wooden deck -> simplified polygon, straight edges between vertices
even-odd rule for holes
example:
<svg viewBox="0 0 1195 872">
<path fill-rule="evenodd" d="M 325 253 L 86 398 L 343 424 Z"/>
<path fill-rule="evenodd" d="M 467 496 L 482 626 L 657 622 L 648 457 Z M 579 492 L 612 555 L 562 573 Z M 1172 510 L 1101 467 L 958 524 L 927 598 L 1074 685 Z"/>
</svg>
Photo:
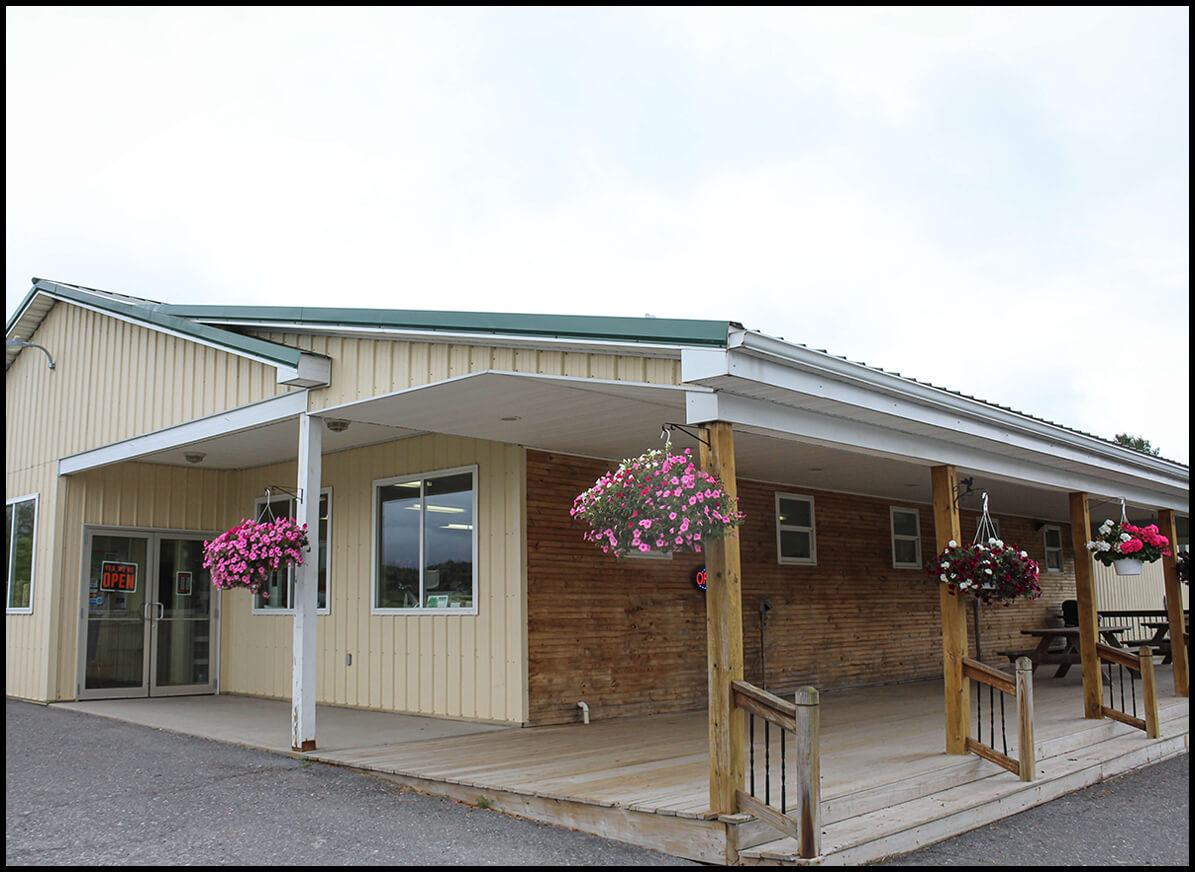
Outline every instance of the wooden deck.
<svg viewBox="0 0 1195 872">
<path fill-rule="evenodd" d="M 779 837 L 758 822 L 718 818 L 709 812 L 705 713 L 697 712 L 497 732 L 313 755 L 332 762 L 386 774 L 418 788 L 545 821 L 653 847 L 708 862 L 779 861 L 784 851 L 749 850 Z M 1080 678 L 1038 679 L 1035 688 L 1039 780 L 1030 786 L 978 757 L 945 755 L 941 681 L 823 693 L 821 710 L 823 822 L 828 833 L 823 846 L 828 861 L 859 862 L 912 848 L 985 823 L 978 814 L 970 826 L 943 825 L 912 837 L 912 844 L 893 839 L 869 853 L 859 847 L 849 822 L 866 815 L 888 815 L 888 830 L 922 826 L 928 821 L 900 820 L 899 806 L 968 784 L 986 783 L 981 793 L 1007 808 L 993 820 L 1114 774 L 1187 749 L 1187 700 L 1173 697 L 1170 673 L 1159 669 L 1164 727 L 1161 741 L 1152 742 L 1139 731 L 1108 721 L 1084 720 Z"/>
<path fill-rule="evenodd" d="M 365 711 L 321 708 L 320 750 L 302 756 L 368 771 L 426 792 L 715 864 L 796 864 L 795 846 L 766 825 L 743 814 L 720 818 L 709 813 L 705 712 L 697 712 L 535 728 L 501 728 Z M 1034 683 L 1038 779 L 1031 784 L 973 755 L 945 755 L 942 681 L 825 692 L 821 695 L 822 856 L 813 862 L 829 865 L 858 864 L 910 850 L 986 824 L 1119 773 L 1186 752 L 1189 740 L 1188 699 L 1174 697 L 1170 667 L 1157 667 L 1162 738 L 1150 741 L 1143 732 L 1110 720 L 1084 720 L 1081 677 L 1050 678 L 1041 673 Z M 65 705 L 83 711 L 274 750 L 286 748 L 288 708 L 284 702 L 224 696 L 92 701 Z M 1015 745 L 1015 712 L 1008 743 Z"/>
</svg>

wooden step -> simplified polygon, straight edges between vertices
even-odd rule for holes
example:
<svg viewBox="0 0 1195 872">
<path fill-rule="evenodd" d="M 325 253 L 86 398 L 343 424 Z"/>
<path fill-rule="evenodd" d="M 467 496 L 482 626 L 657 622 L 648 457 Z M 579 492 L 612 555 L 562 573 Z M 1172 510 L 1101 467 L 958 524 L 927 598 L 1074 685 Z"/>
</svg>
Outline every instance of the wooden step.
<svg viewBox="0 0 1195 872">
<path fill-rule="evenodd" d="M 1176 709 L 1166 713 L 1162 740 L 1149 741 L 1138 731 L 1128 731 L 1121 725 L 1093 720 L 1091 729 L 1082 731 L 1082 741 L 1044 743 L 1053 753 L 1039 760 L 1039 779 L 1027 784 L 989 764 L 983 764 L 982 773 L 954 785 L 901 801 L 898 787 L 891 804 L 824 825 L 821 858 L 801 860 L 793 839 L 780 839 L 752 847 L 739 847 L 739 861 L 744 865 L 857 865 L 912 851 L 982 826 L 1108 778 L 1188 752 L 1189 725 L 1186 713 Z M 867 791 L 873 795 L 859 802 L 872 804 L 879 796 L 878 791 Z"/>
</svg>

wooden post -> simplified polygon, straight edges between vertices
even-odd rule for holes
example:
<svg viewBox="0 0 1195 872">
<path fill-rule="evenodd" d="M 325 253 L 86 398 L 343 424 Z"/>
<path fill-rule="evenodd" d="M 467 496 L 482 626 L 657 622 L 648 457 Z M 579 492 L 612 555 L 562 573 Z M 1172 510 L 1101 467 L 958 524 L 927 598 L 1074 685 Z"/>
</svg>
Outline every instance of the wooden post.
<svg viewBox="0 0 1195 872">
<path fill-rule="evenodd" d="M 946 749 L 948 754 L 966 754 L 970 715 L 969 686 L 963 675 L 963 661 L 967 654 L 966 612 L 964 598 L 961 594 L 951 593 L 946 584 L 939 584 L 942 619 L 942 632 L 946 728 Z M 931 469 L 932 477 L 936 544 L 938 553 L 946 549 L 951 541 L 958 543 L 961 539 L 958 508 L 955 501 L 956 487 L 956 474 L 953 466 L 938 466 Z"/>
<path fill-rule="evenodd" d="M 733 704 L 731 682 L 743 678 L 742 616 L 739 538 L 737 532 L 727 537 L 703 542 L 707 573 L 706 607 L 709 696 L 709 786 L 711 811 L 721 815 L 737 813 L 736 791 L 744 786 L 745 746 L 745 716 Z M 706 423 L 710 445 L 700 445 L 701 469 L 720 478 L 728 495 L 737 499 L 737 489 L 733 434 L 730 424 L 723 422 Z"/>
<path fill-rule="evenodd" d="M 796 758 L 796 785 L 799 820 L 799 853 L 802 858 L 811 859 L 820 855 L 821 839 L 820 791 L 820 730 L 819 693 L 814 687 L 802 687 L 795 694 L 796 712 L 795 719 L 796 731 L 795 742 Z"/>
<path fill-rule="evenodd" d="M 295 568 L 292 679 L 292 751 L 310 751 L 316 749 L 315 703 L 316 699 L 319 508 L 322 464 L 322 420 L 301 412 L 299 416 L 299 439 L 297 485 L 300 498 L 296 499 L 297 523 L 307 526 L 310 552 L 305 555 L 303 563 Z"/>
<path fill-rule="evenodd" d="M 1171 657 L 1173 665 L 1174 691 L 1176 696 L 1189 697 L 1189 660 L 1187 647 L 1183 641 L 1186 627 L 1183 614 L 1181 588 L 1177 572 L 1177 534 L 1174 511 L 1167 509 L 1159 510 L 1159 519 L 1158 524 L 1161 534 L 1169 539 L 1171 555 L 1162 558 L 1164 574 L 1166 602 L 1170 632 Z"/>
<path fill-rule="evenodd" d="M 1093 559 L 1086 546 L 1091 530 L 1088 496 L 1085 492 L 1073 492 L 1069 495 L 1072 541 L 1075 563 L 1076 597 L 1079 615 L 1080 647 L 1083 676 L 1085 717 L 1095 719 L 1102 717 L 1102 670 L 1096 646 L 1099 640 L 1097 606 L 1094 582 Z"/>
<path fill-rule="evenodd" d="M 1141 646 L 1138 652 L 1138 657 L 1144 698 L 1143 702 L 1147 737 L 1152 738 L 1160 738 L 1159 716 L 1152 649 L 1148 646 Z"/>
<path fill-rule="evenodd" d="M 1015 668 L 1016 676 L 1016 697 L 1018 708 L 1018 727 L 1019 773 L 1020 780 L 1030 782 L 1035 780 L 1034 712 L 1033 691 L 1033 665 L 1029 658 L 1021 657 L 1016 660 Z"/>
</svg>

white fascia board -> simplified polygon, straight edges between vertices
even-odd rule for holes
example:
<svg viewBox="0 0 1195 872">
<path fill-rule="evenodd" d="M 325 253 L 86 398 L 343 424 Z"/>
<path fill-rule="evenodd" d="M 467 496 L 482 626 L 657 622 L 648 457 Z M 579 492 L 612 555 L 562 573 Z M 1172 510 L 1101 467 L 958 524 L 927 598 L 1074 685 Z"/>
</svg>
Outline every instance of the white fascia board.
<svg viewBox="0 0 1195 872">
<path fill-rule="evenodd" d="M 288 386 L 306 388 L 325 387 L 330 384 L 331 372 L 331 359 L 325 356 L 302 352 L 298 366 L 293 368 L 277 364 L 277 383 Z"/>
<path fill-rule="evenodd" d="M 293 391 L 282 395 L 114 443 L 62 458 L 58 462 L 58 475 L 69 475 L 196 443 L 211 438 L 249 429 L 293 417 L 307 411 L 308 395 L 306 391 Z"/>
<path fill-rule="evenodd" d="M 1189 490 L 1180 483 L 1160 483 L 1157 489 L 1149 487 L 1150 482 L 1126 482 L 1122 477 L 1101 475 L 1040 464 L 936 437 L 913 434 L 806 410 L 798 410 L 767 401 L 720 392 L 712 396 L 690 397 L 688 404 L 689 424 L 719 420 L 777 435 L 792 434 L 808 440 L 832 446 L 837 445 L 932 465 L 949 464 L 1016 482 L 1029 483 L 1067 491 L 1082 491 L 1095 495 L 1122 497 L 1134 504 L 1171 508 L 1184 514 L 1189 512 Z"/>
<path fill-rule="evenodd" d="M 302 322 L 237 320 L 232 318 L 195 318 L 196 322 L 214 326 L 239 327 L 313 335 L 472 345 L 477 346 L 520 348 L 541 347 L 553 351 L 573 351 L 592 353 L 626 354 L 645 357 L 677 359 L 687 347 L 662 343 L 604 340 L 538 335 L 519 335 L 353 326 Z"/>
<path fill-rule="evenodd" d="M 1179 464 L 1118 447 L 1103 440 L 895 375 L 757 334 L 736 331 L 730 338 L 727 369 L 731 376 L 931 426 L 962 432 L 1006 445 L 1080 463 L 1092 463 L 1094 454 L 1109 470 L 1128 475 L 1189 482 L 1189 469 Z"/>
</svg>

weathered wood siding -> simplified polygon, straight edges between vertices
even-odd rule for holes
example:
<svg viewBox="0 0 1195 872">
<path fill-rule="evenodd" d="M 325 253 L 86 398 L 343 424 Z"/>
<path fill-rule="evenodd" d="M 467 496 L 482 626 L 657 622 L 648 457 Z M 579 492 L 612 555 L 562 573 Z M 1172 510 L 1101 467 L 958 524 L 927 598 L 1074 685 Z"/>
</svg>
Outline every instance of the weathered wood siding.
<svg viewBox="0 0 1195 872">
<path fill-rule="evenodd" d="M 937 584 L 921 569 L 892 569 L 889 506 L 902 505 L 919 508 L 923 557 L 934 549 L 931 507 L 822 491 L 798 485 L 776 485 L 739 480 L 740 504 L 748 519 L 741 529 L 745 665 L 747 681 L 761 682 L 758 602 L 768 600 L 767 657 L 769 686 L 786 692 L 804 683 L 828 688 L 926 678 L 941 675 L 941 628 Z M 555 723 L 578 720 L 577 701 L 585 700 L 596 718 L 692 709 L 706 704 L 705 596 L 691 582 L 692 571 L 703 563 L 700 554 L 677 552 L 671 560 L 613 559 L 581 539 L 582 528 L 567 514 L 575 496 L 608 468 L 607 462 L 528 451 L 528 626 L 530 722 Z M 1073 558 L 1064 529 L 1066 572 L 1043 575 L 1044 598 L 1010 607 L 989 606 L 980 610 L 984 658 L 993 661 L 996 650 L 1027 647 L 1018 630 L 1045 624 L 1050 610 L 1074 593 Z M 812 495 L 815 501 L 818 566 L 779 565 L 776 558 L 774 493 L 778 490 Z M 1045 545 L 1032 520 L 999 517 L 1003 535 L 1043 561 Z M 977 524 L 973 513 L 964 513 L 963 534 L 969 538 Z"/>
<path fill-rule="evenodd" d="M 64 528 L 56 522 L 66 510 L 59 497 L 68 485 L 57 478 L 58 458 L 281 393 L 274 368 L 61 301 L 51 309 L 32 339 L 50 350 L 57 368 L 49 370 L 44 354 L 33 348 L 20 354 L 6 373 L 6 498 L 39 494 L 32 614 L 6 614 L 6 693 L 38 701 L 63 698 L 62 645 L 74 646 L 74 637 L 60 637 L 63 604 L 76 592 L 75 579 L 80 554 L 68 549 Z"/>
<path fill-rule="evenodd" d="M 323 486 L 332 488 L 331 527 L 330 614 L 318 616 L 317 698 L 320 702 L 381 710 L 516 723 L 526 721 L 526 680 L 523 535 L 524 451 L 517 446 L 446 436 L 424 436 L 326 455 L 323 459 Z M 478 615 L 370 615 L 373 542 L 372 485 L 377 479 L 477 464 L 478 468 Z M 223 594 L 221 691 L 280 698 L 290 698 L 293 618 L 284 614 L 252 614 L 249 593 L 237 590 Z M 248 470 L 237 475 L 236 507 L 228 525 L 252 514 L 267 485 L 295 486 L 294 463 Z"/>
</svg>

